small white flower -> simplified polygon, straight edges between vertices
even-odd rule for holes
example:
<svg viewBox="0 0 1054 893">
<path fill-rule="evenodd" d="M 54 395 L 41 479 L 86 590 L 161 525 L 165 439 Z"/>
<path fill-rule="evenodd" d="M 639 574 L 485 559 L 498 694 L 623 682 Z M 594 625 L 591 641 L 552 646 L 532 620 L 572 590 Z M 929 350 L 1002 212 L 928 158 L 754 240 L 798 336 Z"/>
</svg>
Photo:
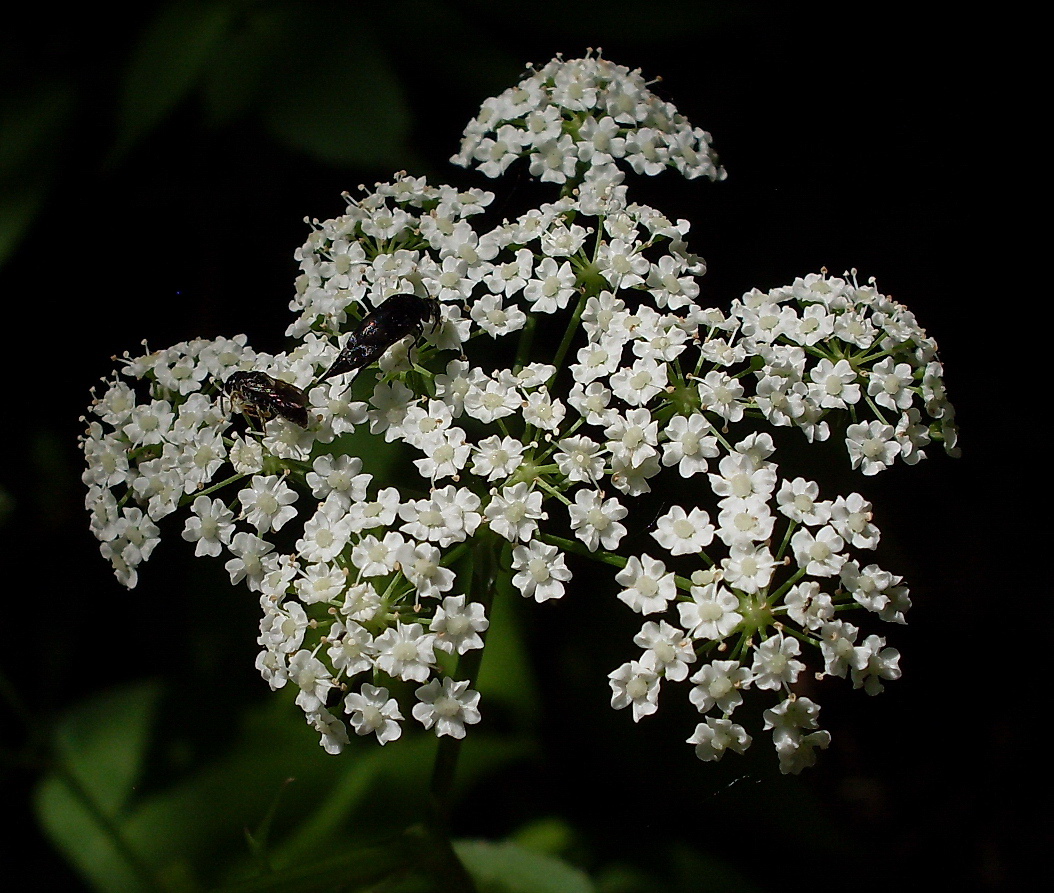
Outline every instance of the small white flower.
<svg viewBox="0 0 1054 893">
<path fill-rule="evenodd" d="M 819 629 L 823 624 L 834 617 L 835 608 L 831 596 L 820 591 L 820 584 L 814 581 L 803 581 L 790 589 L 783 599 L 789 617 L 804 628 L 812 630 Z"/>
<path fill-rule="evenodd" d="M 872 396 L 877 404 L 894 411 L 904 411 L 911 406 L 913 398 L 911 388 L 914 379 L 912 367 L 907 363 L 898 363 L 890 356 L 875 364 L 868 374 L 867 394 Z"/>
<path fill-rule="evenodd" d="M 560 597 L 564 594 L 564 583 L 571 579 L 572 574 L 566 565 L 565 556 L 555 547 L 532 539 L 527 546 L 516 546 L 512 553 L 513 585 L 526 597 L 541 602 Z"/>
<path fill-rule="evenodd" d="M 435 635 L 435 647 L 440 650 L 452 653 L 463 654 L 469 650 L 482 648 L 484 644 L 481 634 L 489 627 L 489 621 L 486 617 L 484 606 L 478 603 L 466 603 L 466 595 L 446 597 L 441 606 L 437 608 L 430 624 L 430 632 Z"/>
<path fill-rule="evenodd" d="M 616 574 L 615 580 L 625 588 L 617 596 L 634 610 L 643 614 L 651 614 L 665 610 L 668 604 L 675 598 L 677 590 L 674 573 L 666 571 L 664 563 L 644 553 L 639 557 L 634 555 L 630 557 L 625 567 Z"/>
<path fill-rule="evenodd" d="M 613 394 L 632 406 L 643 406 L 651 402 L 653 398 L 664 391 L 668 381 L 667 365 L 650 358 L 644 357 L 636 360 L 631 366 L 620 369 L 609 378 Z"/>
<path fill-rule="evenodd" d="M 620 540 L 628 533 L 626 527 L 619 522 L 628 515 L 628 511 L 614 496 L 605 500 L 600 492 L 593 490 L 581 489 L 576 492 L 574 502 L 568 506 L 571 526 L 578 538 L 592 551 L 596 551 L 601 545 L 607 550 L 617 549 Z"/>
<path fill-rule="evenodd" d="M 288 678 L 300 689 L 295 702 L 306 712 L 318 711 L 324 708 L 327 696 L 334 684 L 332 674 L 322 661 L 317 658 L 309 651 L 302 649 L 293 654 L 288 663 Z"/>
<path fill-rule="evenodd" d="M 631 708 L 634 721 L 638 722 L 642 717 L 655 713 L 657 709 L 657 700 L 659 692 L 659 676 L 655 669 L 645 662 L 631 660 L 609 674 L 609 685 L 612 691 L 611 706 L 615 709 Z"/>
<path fill-rule="evenodd" d="M 676 465 L 681 476 L 686 478 L 698 473 L 705 472 L 709 466 L 707 460 L 719 455 L 717 437 L 709 433 L 712 429 L 708 421 L 700 413 L 686 417 L 679 415 L 672 419 L 664 430 L 666 441 L 663 445 L 663 453 L 662 462 L 664 466 Z"/>
<path fill-rule="evenodd" d="M 760 689 L 773 690 L 783 689 L 794 683 L 806 665 L 796 657 L 800 654 L 800 645 L 797 639 L 780 634 L 767 639 L 755 647 L 753 664 L 751 668 L 752 680 L 755 686 Z"/>
<path fill-rule="evenodd" d="M 400 569 L 409 582 L 414 585 L 419 597 L 426 598 L 436 598 L 453 587 L 455 576 L 452 570 L 441 565 L 442 554 L 438 548 L 428 543 L 418 543 L 409 540 L 402 547 L 397 559 Z"/>
<path fill-rule="evenodd" d="M 820 627 L 821 649 L 825 662 L 825 674 L 843 677 L 857 665 L 859 655 L 855 647 L 855 641 L 859 631 L 857 627 L 842 620 L 830 620 Z"/>
<path fill-rule="evenodd" d="M 506 478 L 515 472 L 522 460 L 524 446 L 520 441 L 510 436 L 491 435 L 473 446 L 473 463 L 471 469 L 473 473 L 490 481 Z"/>
<path fill-rule="evenodd" d="M 417 689 L 416 694 L 419 702 L 412 708 L 412 715 L 428 729 L 435 727 L 437 736 L 447 735 L 459 739 L 466 735 L 465 725 L 478 723 L 481 717 L 478 707 L 480 697 L 479 693 L 468 688 L 469 681 L 457 681 L 445 676 L 442 680 L 436 679 Z"/>
<path fill-rule="evenodd" d="M 817 730 L 803 735 L 785 735 L 777 741 L 776 748 L 779 761 L 780 771 L 785 774 L 797 774 L 815 764 L 817 757 L 817 751 L 826 749 L 832 740 L 829 732 L 825 730 Z"/>
<path fill-rule="evenodd" d="M 298 514 L 291 504 L 297 500 L 297 493 L 290 488 L 280 476 L 274 475 L 265 476 L 255 475 L 251 480 L 250 487 L 241 490 L 238 495 L 242 508 L 242 516 L 262 534 L 278 530 Z"/>
<path fill-rule="evenodd" d="M 698 508 L 693 508 L 690 513 L 680 506 L 672 506 L 667 513 L 657 519 L 656 528 L 651 534 L 656 541 L 673 555 L 696 554 L 712 542 L 716 528 L 710 522 L 708 513 Z"/>
<path fill-rule="evenodd" d="M 352 548 L 351 563 L 364 577 L 385 576 L 394 571 L 405 553 L 406 541 L 398 532 L 390 531 L 381 540 L 371 534 L 365 536 Z"/>
<path fill-rule="evenodd" d="M 554 432 L 558 430 L 566 414 L 566 406 L 562 401 L 552 398 L 548 391 L 543 388 L 528 395 L 522 407 L 524 421 L 529 425 L 533 425 L 541 430 Z"/>
<path fill-rule="evenodd" d="M 375 734 L 379 743 L 383 745 L 399 738 L 401 734 L 401 728 L 398 721 L 403 719 L 396 700 L 390 697 L 387 689 L 364 683 L 358 692 L 351 692 L 344 698 L 344 705 L 352 726 L 358 736 Z"/>
<path fill-rule="evenodd" d="M 902 450 L 897 440 L 895 430 L 892 426 L 876 421 L 848 425 L 846 443 L 853 468 L 859 468 L 865 476 L 872 476 L 892 465 Z"/>
<path fill-rule="evenodd" d="M 828 501 L 819 501 L 819 484 L 799 477 L 792 481 L 784 479 L 776 496 L 776 504 L 779 511 L 793 521 L 811 526 L 819 526 L 830 520 L 832 504 Z"/>
<path fill-rule="evenodd" d="M 690 591 L 692 601 L 682 601 L 677 604 L 681 624 L 691 637 L 712 640 L 720 639 L 730 634 L 739 624 L 743 618 L 739 610 L 739 599 L 727 589 L 715 581 L 702 586 L 693 586 Z"/>
<path fill-rule="evenodd" d="M 595 482 L 602 477 L 605 462 L 602 447 L 590 438 L 582 435 L 562 439 L 558 443 L 559 451 L 554 454 L 553 458 L 560 470 L 569 480 L 579 482 Z"/>
<path fill-rule="evenodd" d="M 749 746 L 752 740 L 743 727 L 726 719 L 707 717 L 703 723 L 698 724 L 692 736 L 687 739 L 688 743 L 695 745 L 695 752 L 700 761 L 719 761 L 726 750 L 730 749 L 738 753 L 743 753 Z"/>
<path fill-rule="evenodd" d="M 768 586 L 777 563 L 767 546 L 750 543 L 736 543 L 729 547 L 729 556 L 721 561 L 721 566 L 724 580 L 728 585 L 749 594 L 755 593 Z"/>
<path fill-rule="evenodd" d="M 575 290 L 575 275 L 569 260 L 559 264 L 553 257 L 544 257 L 533 271 L 533 278 L 527 282 L 523 292 L 524 297 L 530 302 L 532 311 L 538 313 L 554 313 L 558 310 L 566 308 Z"/>
<path fill-rule="evenodd" d="M 470 313 L 472 319 L 477 325 L 491 336 L 496 338 L 518 331 L 524 327 L 527 319 L 526 314 L 515 304 L 504 305 L 499 295 L 492 294 L 479 297 L 471 305 Z"/>
<path fill-rule="evenodd" d="M 883 690 L 882 680 L 895 680 L 900 678 L 901 672 L 899 665 L 900 654 L 896 649 L 885 647 L 885 638 L 870 634 L 857 648 L 852 673 L 853 688 L 863 687 L 868 695 L 876 695 Z"/>
<path fill-rule="evenodd" d="M 196 542 L 194 556 L 205 556 L 218 557 L 221 553 L 222 547 L 229 542 L 234 530 L 234 515 L 221 500 L 203 495 L 196 497 L 191 506 L 192 516 L 187 518 L 182 536 L 185 541 Z"/>
<path fill-rule="evenodd" d="M 826 408 L 843 409 L 859 401 L 861 394 L 859 384 L 857 384 L 857 374 L 847 360 L 842 359 L 833 364 L 829 359 L 824 358 L 812 369 L 809 376 L 813 384 L 811 389 L 820 406 Z"/>
<path fill-rule="evenodd" d="M 697 385 L 702 408 L 715 413 L 727 422 L 737 422 L 743 418 L 745 406 L 742 400 L 745 391 L 742 383 L 720 370 L 712 370 Z"/>
<path fill-rule="evenodd" d="M 357 622 L 349 620 L 346 625 L 338 621 L 334 623 L 324 640 L 327 644 L 327 654 L 334 669 L 340 671 L 344 676 L 349 677 L 370 670 L 373 665 L 373 638 L 367 629 Z"/>
<path fill-rule="evenodd" d="M 244 475 L 258 474 L 263 468 L 263 446 L 257 439 L 253 438 L 248 439 L 236 437 L 228 455 L 234 469 L 238 473 Z"/>
<path fill-rule="evenodd" d="M 320 744 L 329 754 L 339 754 L 349 742 L 345 723 L 321 707 L 305 712 L 307 723 L 321 735 Z"/>
<path fill-rule="evenodd" d="M 274 545 L 246 531 L 240 531 L 233 535 L 229 548 L 235 557 L 225 563 L 225 568 L 229 573 L 232 585 L 244 580 L 251 589 L 258 588 L 266 569 L 264 563 L 265 556 L 274 550 Z"/>
<path fill-rule="evenodd" d="M 748 547 L 753 543 L 765 541 L 771 536 L 775 519 L 766 501 L 757 495 L 743 499 L 729 497 L 721 501 L 721 510 L 718 516 L 717 535 L 728 546 L 744 545 Z"/>
<path fill-rule="evenodd" d="M 726 716 L 742 703 L 743 699 L 741 689 L 748 687 L 752 680 L 751 671 L 735 660 L 714 661 L 702 667 L 689 679 L 695 686 L 689 694 L 689 700 L 700 713 L 705 713 L 716 706 Z"/>
<path fill-rule="evenodd" d="M 351 525 L 347 515 L 344 495 L 334 489 L 319 506 L 315 514 L 305 522 L 302 537 L 294 544 L 298 554 L 307 562 L 317 563 L 332 561 L 340 554 L 348 542 L 352 532 Z"/>
<path fill-rule="evenodd" d="M 509 487 L 504 487 L 501 492 L 493 495 L 485 510 L 484 515 L 491 529 L 511 542 L 530 540 L 537 528 L 538 520 L 545 518 L 546 514 L 542 510 L 542 493 L 531 489 L 527 483 L 521 482 Z"/>
<path fill-rule="evenodd" d="M 376 653 L 375 662 L 377 667 L 390 675 L 406 681 L 411 680 L 421 682 L 428 678 L 435 660 L 434 647 L 435 636 L 425 632 L 422 624 L 397 622 L 395 626 L 389 628 L 375 638 L 373 646 Z"/>
<path fill-rule="evenodd" d="M 657 455 L 658 431 L 658 422 L 652 420 L 651 413 L 645 408 L 629 409 L 624 416 L 615 416 L 604 432 L 608 440 L 607 446 L 613 456 L 627 465 L 637 465 Z"/>
<path fill-rule="evenodd" d="M 736 452 L 722 458 L 718 467 L 718 473 L 709 473 L 709 477 L 713 491 L 718 497 L 725 498 L 747 499 L 753 497 L 760 497 L 766 500 L 775 488 L 777 480 L 775 468 L 771 463 L 758 463 L 750 452 Z"/>
<path fill-rule="evenodd" d="M 799 529 L 791 538 L 790 544 L 798 565 L 810 575 L 820 577 L 836 576 L 847 557 L 841 553 L 845 543 L 832 526 L 826 524 L 814 533 L 806 528 Z"/>
<path fill-rule="evenodd" d="M 398 489 L 391 487 L 380 490 L 374 500 L 363 500 L 352 503 L 349 509 L 347 518 L 352 531 L 357 532 L 378 527 L 387 527 L 393 524 L 400 511 L 401 499 Z"/>
<path fill-rule="evenodd" d="M 518 412 L 521 408 L 522 400 L 516 390 L 502 382 L 489 378 L 479 382 L 474 382 L 464 398 L 465 413 L 483 423 L 490 423 Z"/>
<path fill-rule="evenodd" d="M 611 391 L 599 382 L 593 382 L 585 386 L 580 382 L 576 381 L 572 387 L 568 400 L 569 404 L 580 413 L 588 424 L 603 427 L 607 427 L 617 413 L 609 405 L 612 395 Z"/>
<path fill-rule="evenodd" d="M 651 667 L 664 678 L 674 681 L 681 681 L 688 676 L 688 664 L 695 661 L 696 657 L 691 640 L 686 637 L 683 631 L 662 620 L 657 623 L 653 621 L 646 622 L 633 640 L 635 644 L 645 649 L 642 663 Z"/>
<path fill-rule="evenodd" d="M 364 499 L 371 476 L 361 473 L 362 463 L 358 457 L 343 455 L 336 456 L 320 455 L 313 462 L 312 471 L 307 473 L 306 480 L 316 498 L 324 500 L 332 493 L 338 494 L 338 498 L 345 507 Z"/>
<path fill-rule="evenodd" d="M 880 539 L 880 531 L 872 522 L 872 504 L 854 492 L 847 497 L 837 497 L 831 508 L 831 524 L 842 538 L 858 549 L 875 549 Z"/>
<path fill-rule="evenodd" d="M 420 442 L 416 445 L 426 453 L 423 458 L 413 461 L 422 477 L 434 481 L 447 477 L 456 477 L 468 461 L 472 447 L 467 441 L 465 431 L 459 427 L 453 427 L 443 430 Z"/>
</svg>

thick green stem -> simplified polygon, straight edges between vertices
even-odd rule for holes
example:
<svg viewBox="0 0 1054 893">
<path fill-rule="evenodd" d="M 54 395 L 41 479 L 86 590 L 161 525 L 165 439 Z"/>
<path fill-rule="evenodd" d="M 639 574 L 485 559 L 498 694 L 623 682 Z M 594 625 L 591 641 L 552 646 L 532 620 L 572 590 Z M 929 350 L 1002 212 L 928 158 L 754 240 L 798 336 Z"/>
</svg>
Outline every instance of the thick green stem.
<svg viewBox="0 0 1054 893">
<path fill-rule="evenodd" d="M 553 363 L 557 371 L 547 385 L 551 388 L 556 375 L 559 371 L 576 333 L 588 300 L 589 294 L 588 290 L 583 290 L 580 295 L 570 322 L 554 357 Z"/>
<path fill-rule="evenodd" d="M 447 735 L 439 739 L 430 786 L 433 813 L 434 841 L 442 857 L 444 880 L 449 885 L 443 889 L 475 893 L 474 883 L 451 847 L 448 831 L 450 822 L 451 802 L 462 740 Z M 502 544 L 488 531 L 482 531 L 474 546 L 471 557 L 472 565 L 470 581 L 466 594 L 468 600 L 482 605 L 489 618 L 500 571 L 499 552 Z M 469 681 L 469 687 L 475 689 L 484 651 L 483 647 L 471 650 L 460 656 L 455 673 L 455 679 Z M 486 630 L 480 635 L 486 644 Z"/>
<path fill-rule="evenodd" d="M 513 371 L 517 372 L 522 369 L 527 362 L 529 357 L 532 344 L 537 323 L 535 315 L 532 313 L 528 315 L 527 320 L 521 334 L 516 358 Z"/>
<path fill-rule="evenodd" d="M 498 545 L 490 531 L 482 531 L 472 551 L 472 568 L 469 587 L 466 595 L 468 600 L 483 605 L 486 615 L 490 615 L 499 570 Z M 439 816 L 444 817 L 449 814 L 451 796 L 462 739 L 445 736 L 440 738 L 431 783 L 431 791 Z M 485 648 L 472 649 L 459 657 L 455 676 L 458 680 L 468 680 L 470 688 L 474 688 Z M 481 635 L 485 645 L 487 635 L 485 630 Z"/>
</svg>

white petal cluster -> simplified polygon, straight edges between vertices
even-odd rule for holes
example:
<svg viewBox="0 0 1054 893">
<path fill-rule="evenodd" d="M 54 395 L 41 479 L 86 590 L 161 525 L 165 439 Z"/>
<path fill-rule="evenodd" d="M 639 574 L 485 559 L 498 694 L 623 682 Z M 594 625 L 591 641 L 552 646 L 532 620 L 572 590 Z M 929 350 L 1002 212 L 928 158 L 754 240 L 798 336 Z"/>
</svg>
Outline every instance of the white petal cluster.
<svg viewBox="0 0 1054 893">
<path fill-rule="evenodd" d="M 924 447 L 937 440 L 950 455 L 958 455 L 958 434 L 953 407 L 947 398 L 937 347 L 907 308 L 879 292 L 873 281 L 861 286 L 853 272 L 833 278 L 824 271 L 796 279 L 792 285 L 763 292 L 753 290 L 734 302 L 727 315 L 713 314 L 706 341 L 716 341 L 721 355 L 738 346 L 740 359 L 728 367 L 733 372 L 747 358 L 758 358 L 752 368 L 753 392 L 748 401 L 773 425 L 799 427 L 810 440 L 825 441 L 832 431 L 828 420 L 832 411 L 849 413 L 844 439 L 853 466 L 868 476 L 877 474 L 899 460 L 913 465 L 926 456 Z"/>
<path fill-rule="evenodd" d="M 687 178 L 724 179 L 725 173 L 711 147 L 711 134 L 692 125 L 672 104 L 656 95 L 640 72 L 613 63 L 596 52 L 572 61 L 557 57 L 538 70 L 531 68 L 524 79 L 498 96 L 486 100 L 464 131 L 460 151 L 451 159 L 454 164 L 475 168 L 492 179 L 503 175 L 517 158 L 527 157 L 530 174 L 543 182 L 561 184 L 581 180 L 587 190 L 596 184 L 602 190 L 621 183 L 625 167 L 640 175 L 655 175 L 671 167 Z"/>
<path fill-rule="evenodd" d="M 90 526 L 119 580 L 130 588 L 160 539 L 160 521 L 179 511 L 195 555 L 222 560 L 232 582 L 255 593 L 261 607 L 257 669 L 274 690 L 289 685 L 325 750 L 338 753 L 355 735 L 392 743 L 409 716 L 436 734 L 459 738 L 480 718 L 478 693 L 451 668 L 485 645 L 492 585 L 471 582 L 486 553 L 524 599 L 558 603 L 581 562 L 598 559 L 614 593 L 606 609 L 642 614 L 637 655 L 611 673 L 612 705 L 639 720 L 656 712 L 661 688 L 682 682 L 703 718 L 689 739 L 703 760 L 746 749 L 752 738 L 732 717 L 748 689 L 774 702 L 764 715 L 784 771 L 801 771 L 830 740 L 817 723 L 819 707 L 796 692 L 808 664 L 874 695 L 899 674 L 897 650 L 845 618 L 849 608 L 875 622 L 903 623 L 910 603 L 901 579 L 859 556 L 880 542 L 869 504 L 859 493 L 824 499 L 816 482 L 781 470 L 769 428 L 796 427 L 815 442 L 844 427 L 850 465 L 870 476 L 896 460 L 917 463 L 932 439 L 955 451 L 954 414 L 945 394 L 936 346 L 904 307 L 851 277 L 808 276 L 785 288 L 747 293 L 725 313 L 699 305 L 703 261 L 686 246 L 690 225 L 627 199 L 617 163 L 648 174 L 670 166 L 689 176 L 721 177 L 706 136 L 653 94 L 639 75 L 594 55 L 568 63 L 558 58 L 485 106 L 468 130 L 459 159 L 494 177 L 521 153 L 541 179 L 578 187 L 511 220 L 484 222 L 493 192 L 437 186 L 403 173 L 351 199 L 341 217 L 316 222 L 300 250 L 286 354 L 257 354 L 243 337 L 185 342 L 124 360 L 93 397 L 82 440 Z M 438 302 L 439 318 L 418 337 L 400 337 L 354 377 L 319 380 L 366 315 L 397 294 Z M 255 429 L 239 420 L 223 385 L 234 371 L 264 372 L 304 393 L 307 427 L 279 415 Z M 347 444 L 372 442 L 407 458 L 398 480 L 375 480 Z M 536 331 L 558 332 L 548 354 Z"/>
<path fill-rule="evenodd" d="M 614 580 L 622 587 L 618 597 L 647 619 L 635 642 L 645 649 L 610 674 L 613 708 L 631 706 L 635 721 L 655 711 L 661 688 L 685 680 L 687 663 L 700 661 L 690 678 L 689 700 L 704 716 L 689 740 L 702 760 L 719 760 L 727 748 L 742 752 L 753 738 L 731 718 L 749 688 L 778 698 L 766 714 L 766 729 L 773 729 L 782 771 L 796 772 L 811 764 L 815 749 L 825 747 L 830 737 L 815 725 L 819 707 L 811 702 L 808 720 L 797 727 L 782 718 L 798 717 L 796 684 L 806 670 L 810 649 L 824 675 L 848 677 L 855 687 L 877 695 L 886 681 L 899 678 L 899 653 L 877 634 L 858 642 L 858 628 L 841 619 L 847 609 L 863 607 L 879 620 L 901 623 L 910 604 L 902 579 L 868 563 L 864 569 L 854 552 L 876 548 L 880 537 L 868 503 L 858 494 L 821 501 L 817 484 L 802 478 L 784 479 L 771 458 L 771 438 L 746 437 L 721 459 L 708 487 L 697 489 L 694 501 L 712 505 L 712 514 L 699 505 L 673 505 L 656 523 L 652 536 L 669 557 L 631 556 Z M 663 639 L 669 647 L 656 651 L 656 628 L 668 630 Z M 682 663 L 670 662 L 673 653 L 682 656 Z"/>
</svg>

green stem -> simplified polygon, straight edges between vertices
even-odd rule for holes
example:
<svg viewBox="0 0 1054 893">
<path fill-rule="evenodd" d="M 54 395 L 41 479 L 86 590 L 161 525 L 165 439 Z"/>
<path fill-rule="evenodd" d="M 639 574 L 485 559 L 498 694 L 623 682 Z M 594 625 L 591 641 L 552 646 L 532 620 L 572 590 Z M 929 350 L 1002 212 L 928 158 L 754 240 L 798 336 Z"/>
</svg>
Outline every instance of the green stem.
<svg viewBox="0 0 1054 893">
<path fill-rule="evenodd" d="M 589 297 L 589 291 L 584 288 L 581 293 L 573 315 L 552 362 L 556 369 L 552 378 L 547 382 L 547 387 L 551 389 L 554 381 L 559 372 L 564 359 L 574 338 Z"/>
<path fill-rule="evenodd" d="M 536 318 L 533 313 L 528 315 L 527 320 L 521 334 L 516 358 L 513 371 L 518 372 L 523 368 L 529 357 L 535 331 L 536 327 Z"/>
<path fill-rule="evenodd" d="M 467 600 L 481 604 L 489 618 L 500 570 L 498 551 L 500 545 L 489 531 L 483 531 L 471 556 L 472 563 L 471 580 L 466 592 Z M 450 813 L 452 792 L 462 740 L 445 735 L 439 741 L 430 787 L 436 814 L 445 825 Z M 471 689 L 475 687 L 484 652 L 484 646 L 467 652 L 459 657 L 455 677 L 458 681 L 467 680 Z M 487 630 L 480 633 L 485 647 Z"/>
<path fill-rule="evenodd" d="M 624 568 L 628 563 L 628 558 L 602 550 L 591 551 L 585 544 L 572 540 L 547 533 L 539 532 L 536 537 L 547 544 L 556 546 L 563 551 L 581 555 L 588 558 L 620 568 Z"/>
<path fill-rule="evenodd" d="M 443 880 L 443 889 L 458 893 L 477 893 L 476 885 L 453 849 L 449 832 L 453 789 L 463 739 L 444 736 L 439 738 L 430 785 L 432 821 L 427 831 L 432 868 Z M 489 618 L 501 567 L 498 553 L 501 545 L 488 530 L 480 534 L 471 556 L 471 577 L 465 593 L 468 600 L 482 604 Z M 467 680 L 471 689 L 475 688 L 484 652 L 484 647 L 468 651 L 459 657 L 454 675 L 457 680 Z M 487 630 L 480 633 L 485 645 Z"/>
</svg>

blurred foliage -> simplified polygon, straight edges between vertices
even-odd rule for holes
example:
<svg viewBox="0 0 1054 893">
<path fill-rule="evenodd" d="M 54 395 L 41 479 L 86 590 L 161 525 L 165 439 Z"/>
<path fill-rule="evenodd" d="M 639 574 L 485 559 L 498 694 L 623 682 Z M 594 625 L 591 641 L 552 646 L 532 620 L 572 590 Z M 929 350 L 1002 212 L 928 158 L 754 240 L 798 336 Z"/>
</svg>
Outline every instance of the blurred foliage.
<svg viewBox="0 0 1054 893">
<path fill-rule="evenodd" d="M 160 680 L 109 689 L 66 712 L 49 736 L 55 768 L 43 778 L 36 795 L 37 815 L 49 835 L 95 890 L 120 891 L 159 888 L 174 890 L 238 889 L 332 889 L 332 872 L 339 869 L 344 889 L 359 889 L 413 866 L 421 842 L 402 833 L 424 815 L 436 736 L 412 729 L 396 744 L 382 748 L 372 741 L 354 741 L 340 758 L 325 754 L 287 691 L 269 698 L 265 704 L 211 717 L 226 727 L 225 748 L 174 773 L 161 719 L 166 694 Z M 496 612 L 479 689 L 492 708 L 510 719 L 505 733 L 473 735 L 462 752 L 458 785 L 471 787 L 534 754 L 531 675 L 506 598 Z M 470 847 L 476 862 L 491 872 L 500 871 L 509 853 L 496 854 Z"/>
<path fill-rule="evenodd" d="M 173 0 L 140 6 L 110 31 L 103 32 L 87 78 L 81 62 L 71 67 L 35 63 L 49 36 L 12 29 L 0 38 L 0 70 L 11 85 L 0 97 L 0 265 L 11 256 L 60 182 L 61 167 L 76 152 L 76 165 L 98 163 L 114 169 L 187 107 L 195 106 L 201 127 L 214 128 L 259 122 L 273 142 L 321 162 L 350 169 L 409 170 L 426 165 L 411 137 L 415 103 L 409 93 L 428 94 L 430 69 L 471 88 L 470 102 L 513 83 L 527 61 L 512 54 L 494 32 L 513 27 L 518 38 L 550 39 L 553 24 L 509 0 L 451 2 L 419 0 L 367 8 L 347 0 Z M 645 14 L 634 0 L 610 0 L 599 17 L 590 4 L 566 5 L 560 9 L 559 40 L 582 49 L 608 40 L 663 41 L 759 21 L 772 14 L 765 2 L 664 0 L 661 13 Z M 72 13 L 65 38 L 73 46 L 97 24 Z M 81 133 L 88 118 L 91 146 Z M 80 59 L 71 45 L 68 55 Z"/>
</svg>

